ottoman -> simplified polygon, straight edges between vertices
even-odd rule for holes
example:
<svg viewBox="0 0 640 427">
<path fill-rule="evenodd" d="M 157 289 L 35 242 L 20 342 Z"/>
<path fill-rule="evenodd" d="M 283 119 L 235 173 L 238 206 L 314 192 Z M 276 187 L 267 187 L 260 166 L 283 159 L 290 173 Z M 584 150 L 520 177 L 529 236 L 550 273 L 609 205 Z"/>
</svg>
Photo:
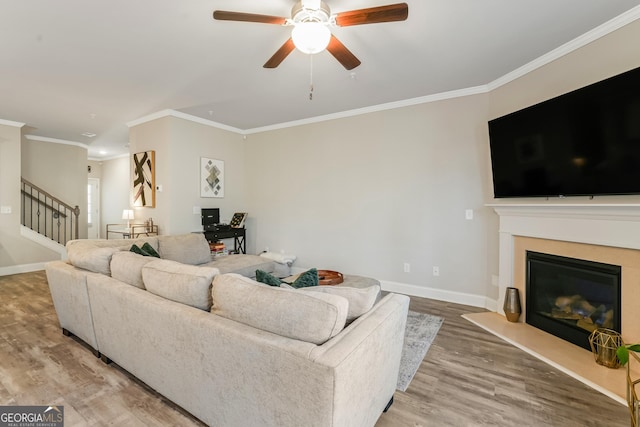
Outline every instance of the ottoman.
<svg viewBox="0 0 640 427">
<path fill-rule="evenodd" d="M 379 281 L 373 278 L 363 276 L 353 275 L 349 275 L 343 274 L 343 282 L 337 285 L 332 286 L 338 286 L 358 288 L 366 288 L 375 285 L 380 285 Z M 291 284 L 298 278 L 300 274 L 296 274 L 291 276 L 280 279 L 286 283 Z"/>
</svg>

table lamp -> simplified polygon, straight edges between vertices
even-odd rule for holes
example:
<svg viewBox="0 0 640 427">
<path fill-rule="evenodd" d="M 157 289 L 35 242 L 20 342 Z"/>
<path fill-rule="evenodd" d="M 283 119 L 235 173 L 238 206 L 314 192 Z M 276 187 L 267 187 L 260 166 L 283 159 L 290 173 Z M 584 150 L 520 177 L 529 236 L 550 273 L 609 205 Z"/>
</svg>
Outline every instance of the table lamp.
<svg viewBox="0 0 640 427">
<path fill-rule="evenodd" d="M 134 211 L 130 209 L 125 209 L 124 211 L 123 209 L 122 219 L 128 220 L 127 221 L 127 227 L 129 230 L 130 226 L 130 220 L 134 219 Z"/>
</svg>

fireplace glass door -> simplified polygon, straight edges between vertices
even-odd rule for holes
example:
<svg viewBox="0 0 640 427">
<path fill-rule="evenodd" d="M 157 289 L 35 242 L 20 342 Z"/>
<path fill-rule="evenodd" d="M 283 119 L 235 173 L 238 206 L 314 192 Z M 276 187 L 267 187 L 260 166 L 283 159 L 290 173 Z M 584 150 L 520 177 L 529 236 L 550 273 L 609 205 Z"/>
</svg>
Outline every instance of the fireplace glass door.
<svg viewBox="0 0 640 427">
<path fill-rule="evenodd" d="M 535 252 L 527 251 L 526 306 L 526 322 L 536 327 L 582 347 L 590 349 L 588 338 L 592 331 L 600 326 L 620 332 L 621 320 L 620 300 L 621 290 L 621 267 L 613 265 Z"/>
</svg>

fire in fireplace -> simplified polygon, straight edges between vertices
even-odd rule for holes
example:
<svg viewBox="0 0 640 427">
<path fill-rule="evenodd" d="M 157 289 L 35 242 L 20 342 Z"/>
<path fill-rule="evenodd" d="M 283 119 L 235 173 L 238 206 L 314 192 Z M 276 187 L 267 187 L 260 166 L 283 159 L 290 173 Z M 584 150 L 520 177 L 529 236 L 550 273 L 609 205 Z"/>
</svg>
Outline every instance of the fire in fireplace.
<svg viewBox="0 0 640 427">
<path fill-rule="evenodd" d="M 527 251 L 526 302 L 525 314 L 527 323 L 582 347 L 590 349 L 588 338 L 592 331 L 602 326 L 620 332 L 621 322 L 621 267 L 613 265 L 535 252 Z"/>
</svg>

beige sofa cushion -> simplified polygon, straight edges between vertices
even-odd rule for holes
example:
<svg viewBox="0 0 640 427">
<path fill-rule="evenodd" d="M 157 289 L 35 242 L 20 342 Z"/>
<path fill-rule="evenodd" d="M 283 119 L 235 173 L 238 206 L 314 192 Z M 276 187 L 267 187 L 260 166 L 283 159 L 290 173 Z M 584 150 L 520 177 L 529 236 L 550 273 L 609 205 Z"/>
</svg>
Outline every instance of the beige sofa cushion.
<svg viewBox="0 0 640 427">
<path fill-rule="evenodd" d="M 142 245 L 146 242 L 150 243 L 152 247 L 157 250 L 158 244 L 157 236 L 140 239 L 117 239 L 113 240 L 99 239 L 91 239 L 93 240 L 81 239 L 68 241 L 66 245 L 66 249 L 69 262 L 76 267 L 102 274 L 111 275 L 110 266 L 111 258 L 114 253 L 121 251 L 128 251 L 132 244 Z"/>
<path fill-rule="evenodd" d="M 242 275 L 246 277 L 255 278 L 256 270 L 262 270 L 269 273 L 273 273 L 277 264 L 273 261 L 257 255 L 234 254 L 220 257 L 215 257 L 213 261 L 209 262 L 205 265 L 217 268 L 219 269 L 221 274 L 234 273 Z"/>
<path fill-rule="evenodd" d="M 155 259 L 142 267 L 142 276 L 144 285 L 148 291 L 164 298 L 204 310 L 211 310 L 211 286 L 213 278 L 220 273 L 216 268 L 193 266 L 169 260 L 161 260 Z"/>
<path fill-rule="evenodd" d="M 142 289 L 146 289 L 145 288 L 142 276 L 142 269 L 146 264 L 158 259 L 154 257 L 144 256 L 128 251 L 121 251 L 113 254 L 110 262 L 111 275 L 113 278 Z"/>
<path fill-rule="evenodd" d="M 342 296 L 320 293 L 303 292 L 261 284 L 238 274 L 221 274 L 214 279 L 212 292 L 213 300 L 212 313 L 259 329 L 294 339 L 317 344 L 322 344 L 340 332 L 345 326 L 348 310 L 348 300 Z"/>
<path fill-rule="evenodd" d="M 321 286 L 301 288 L 300 291 L 311 293 L 323 293 L 342 296 L 348 300 L 349 306 L 347 318 L 347 322 L 351 322 L 370 310 L 377 300 L 380 293 L 380 285 L 374 285 L 364 288 L 357 288 L 341 286 Z"/>
<path fill-rule="evenodd" d="M 207 263 L 211 261 L 211 253 L 209 245 L 203 233 L 190 233 L 189 234 L 158 236 L 158 253 L 162 259 L 177 261 L 184 264 L 197 265 Z"/>
</svg>

